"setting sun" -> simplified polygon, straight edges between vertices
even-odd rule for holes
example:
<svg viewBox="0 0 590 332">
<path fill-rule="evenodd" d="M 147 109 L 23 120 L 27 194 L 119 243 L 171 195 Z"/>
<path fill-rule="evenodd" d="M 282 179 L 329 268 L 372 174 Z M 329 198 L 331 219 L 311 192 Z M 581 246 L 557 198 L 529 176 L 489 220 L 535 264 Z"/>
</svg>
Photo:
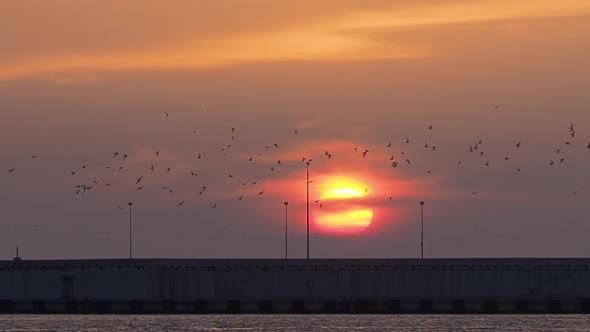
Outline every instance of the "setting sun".
<svg viewBox="0 0 590 332">
<path fill-rule="evenodd" d="M 371 224 L 373 216 L 373 210 L 360 200 L 367 196 L 367 189 L 354 179 L 343 177 L 333 177 L 326 180 L 322 185 L 322 193 L 317 202 L 321 205 L 316 210 L 315 224 L 323 231 L 327 233 L 338 234 L 357 234 L 362 232 L 368 228 Z"/>
</svg>

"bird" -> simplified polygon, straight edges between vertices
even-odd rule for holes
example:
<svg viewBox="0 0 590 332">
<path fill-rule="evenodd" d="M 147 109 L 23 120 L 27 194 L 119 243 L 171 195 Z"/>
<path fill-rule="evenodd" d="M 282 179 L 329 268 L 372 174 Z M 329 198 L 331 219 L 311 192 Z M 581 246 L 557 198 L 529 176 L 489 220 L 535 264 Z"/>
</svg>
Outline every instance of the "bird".
<svg viewBox="0 0 590 332">
<path fill-rule="evenodd" d="M 391 147 L 392 145 L 392 144 L 390 141 L 387 145 L 387 147 Z"/>
<path fill-rule="evenodd" d="M 231 172 L 228 176 L 229 178 L 233 178 L 233 174 L 232 176 Z"/>
<path fill-rule="evenodd" d="M 192 171 L 190 172 L 191 176 L 195 176 L 195 177 L 199 175 L 195 172 L 193 171 Z"/>
<path fill-rule="evenodd" d="M 487 167 L 489 167 L 489 162 L 485 162 L 487 163 L 483 164 Z"/>
<path fill-rule="evenodd" d="M 412 164 L 410 163 L 412 162 L 408 159 L 405 160 L 408 165 Z"/>
<path fill-rule="evenodd" d="M 212 208 L 216 208 L 217 206 L 217 205 L 215 202 L 212 206 Z"/>
<path fill-rule="evenodd" d="M 432 130 L 433 128 L 432 124 L 431 126 L 430 124 L 428 127 L 429 130 Z"/>
<path fill-rule="evenodd" d="M 561 164 L 566 160 L 563 158 L 561 158 L 559 162 L 559 164 Z"/>
<path fill-rule="evenodd" d="M 165 112 L 165 116 L 168 117 L 169 117 L 169 113 L 167 112 Z"/>
<path fill-rule="evenodd" d="M 521 141 L 519 141 L 516 145 L 516 146 L 518 149 L 521 145 Z"/>
<path fill-rule="evenodd" d="M 33 159 L 36 159 L 38 157 L 35 155 L 31 155 L 32 160 Z"/>
<path fill-rule="evenodd" d="M 436 150 L 436 146 L 432 146 L 431 148 L 431 152 L 434 152 Z"/>
<path fill-rule="evenodd" d="M 550 160 L 550 166 L 553 166 L 554 165 L 554 161 L 552 160 Z"/>
<path fill-rule="evenodd" d="M 10 168 L 8 171 L 8 173 L 12 173 L 15 172 L 16 169 L 14 168 Z"/>
<path fill-rule="evenodd" d="M 114 152 L 113 155 L 115 159 L 119 154 L 119 152 Z"/>
<path fill-rule="evenodd" d="M 492 106 L 496 109 L 498 109 L 503 106 L 500 104 L 492 104 Z"/>
<path fill-rule="evenodd" d="M 155 156 L 159 156 L 160 155 L 160 151 L 158 149 L 155 153 Z"/>
<path fill-rule="evenodd" d="M 169 172 L 173 169 L 168 167 L 166 170 L 166 172 Z"/>
<path fill-rule="evenodd" d="M 142 181 L 143 177 L 144 176 L 140 176 L 136 181 L 136 184 L 138 184 Z"/>
<path fill-rule="evenodd" d="M 233 127 L 231 128 L 230 129 L 232 133 L 235 132 L 235 128 Z"/>
<path fill-rule="evenodd" d="M 155 169 L 154 165 L 152 165 L 151 164 L 150 169 L 152 172 L 156 170 Z"/>
<path fill-rule="evenodd" d="M 367 148 L 366 150 L 365 150 L 362 152 L 363 156 L 363 158 L 366 157 L 366 156 L 369 151 Z"/>
<path fill-rule="evenodd" d="M 118 206 L 118 209 L 122 211 L 126 211 L 120 206 Z"/>
<path fill-rule="evenodd" d="M 273 146 L 274 144 L 275 148 L 278 148 L 280 146 L 278 144 L 274 143 Z"/>
<path fill-rule="evenodd" d="M 408 144 L 410 143 L 410 139 L 408 138 L 407 137 L 405 143 Z"/>
<path fill-rule="evenodd" d="M 125 167 L 120 166 L 118 167 L 118 171 L 120 171 Z"/>
<path fill-rule="evenodd" d="M 71 171 L 70 173 L 73 177 L 74 175 L 75 177 L 76 173 L 75 171 Z"/>
<path fill-rule="evenodd" d="M 263 193 L 264 195 L 264 191 L 260 191 L 257 195 L 258 196 L 262 195 Z"/>
<path fill-rule="evenodd" d="M 143 190 L 144 186 L 141 186 L 136 189 L 138 191 Z"/>
<path fill-rule="evenodd" d="M 241 195 L 238 199 L 240 202 L 243 198 L 243 195 Z"/>
<path fill-rule="evenodd" d="M 253 161 L 253 157 L 251 155 L 248 160 L 248 161 L 252 162 L 250 161 Z"/>
<path fill-rule="evenodd" d="M 296 134 L 298 134 L 298 129 L 295 129 L 294 132 Z"/>
<path fill-rule="evenodd" d="M 104 185 L 105 187 L 112 186 L 112 184 L 108 183 Z"/>
<path fill-rule="evenodd" d="M 123 160 L 126 160 L 128 157 L 128 155 L 126 154 L 123 155 Z"/>
<path fill-rule="evenodd" d="M 182 201 L 178 203 L 177 206 L 178 207 L 182 206 L 185 202 L 186 201 Z"/>
</svg>

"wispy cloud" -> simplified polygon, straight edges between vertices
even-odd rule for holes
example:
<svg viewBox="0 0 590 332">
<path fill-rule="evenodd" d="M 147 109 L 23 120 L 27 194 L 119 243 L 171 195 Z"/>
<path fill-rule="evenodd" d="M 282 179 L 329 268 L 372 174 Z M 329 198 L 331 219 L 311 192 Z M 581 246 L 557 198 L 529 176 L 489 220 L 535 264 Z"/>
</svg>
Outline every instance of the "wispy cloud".
<svg viewBox="0 0 590 332">
<path fill-rule="evenodd" d="M 256 62 L 293 61 L 327 61 L 331 62 L 424 57 L 435 55 L 438 51 L 427 45 L 414 44 L 392 38 L 385 40 L 376 40 L 370 36 L 370 30 L 407 28 L 441 24 L 449 24 L 507 19 L 522 19 L 584 15 L 590 13 L 590 4 L 586 1 L 569 0 L 557 2 L 543 0 L 532 3 L 528 1 L 468 1 L 414 2 L 410 5 L 380 5 L 366 8 L 358 4 L 344 10 L 336 11 L 337 15 L 325 15 L 311 19 L 301 16 L 302 25 L 281 26 L 278 22 L 265 28 L 241 33 L 234 31 L 208 36 L 202 33 L 192 37 L 178 31 L 185 38 L 172 42 L 150 41 L 149 35 L 153 33 L 154 25 L 145 26 L 145 37 L 130 36 L 126 47 L 118 46 L 89 51 L 84 48 L 81 40 L 68 40 L 63 52 L 44 52 L 24 53 L 19 60 L 0 60 L 0 80 L 8 80 L 30 78 L 49 77 L 62 84 L 88 83 L 94 80 L 97 71 L 171 70 L 192 69 L 235 65 Z M 196 21 L 193 26 L 176 28 L 200 31 L 204 29 Z M 95 22 L 85 22 L 84 24 L 100 26 L 99 16 Z M 23 42 L 15 36 L 14 48 Z M 36 40 L 26 40 L 28 44 Z M 245 11 L 243 15 L 251 15 Z"/>
</svg>

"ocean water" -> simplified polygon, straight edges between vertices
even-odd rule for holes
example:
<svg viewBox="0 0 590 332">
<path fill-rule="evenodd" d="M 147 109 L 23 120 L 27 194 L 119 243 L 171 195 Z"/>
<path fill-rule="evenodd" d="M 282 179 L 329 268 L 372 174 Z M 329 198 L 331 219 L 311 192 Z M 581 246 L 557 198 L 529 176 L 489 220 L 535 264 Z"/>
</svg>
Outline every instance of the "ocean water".
<svg viewBox="0 0 590 332">
<path fill-rule="evenodd" d="M 190 316 L 178 315 L 128 316 L 122 315 L 0 315 L 0 331 L 171 331 L 361 331 L 365 332 L 376 331 L 590 331 L 590 315 L 194 315 Z"/>
</svg>

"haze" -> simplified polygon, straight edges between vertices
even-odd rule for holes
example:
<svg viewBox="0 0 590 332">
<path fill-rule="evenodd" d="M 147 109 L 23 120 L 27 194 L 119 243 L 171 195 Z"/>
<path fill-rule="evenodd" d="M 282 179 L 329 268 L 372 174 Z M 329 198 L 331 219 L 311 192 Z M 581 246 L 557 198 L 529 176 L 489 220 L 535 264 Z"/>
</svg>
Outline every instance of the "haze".
<svg viewBox="0 0 590 332">
<path fill-rule="evenodd" d="M 127 202 L 134 202 L 134 252 L 136 257 L 284 257 L 284 201 L 289 201 L 289 256 L 305 257 L 305 158 L 310 158 L 312 215 L 324 208 L 314 202 L 326 191 L 326 180 L 339 175 L 353 178 L 367 191 L 362 204 L 371 206 L 374 218 L 368 230 L 355 235 L 324 232 L 312 223 L 311 257 L 415 257 L 419 256 L 420 201 L 425 201 L 425 256 L 430 257 L 531 257 L 586 256 L 590 248 L 589 235 L 590 95 L 590 2 L 582 0 L 494 1 L 237 1 L 21 1 L 3 2 L 0 19 L 0 259 L 11 259 L 18 245 L 24 258 L 97 258 L 126 257 L 128 243 Z M 93 189 L 76 194 L 83 183 Z"/>
</svg>

